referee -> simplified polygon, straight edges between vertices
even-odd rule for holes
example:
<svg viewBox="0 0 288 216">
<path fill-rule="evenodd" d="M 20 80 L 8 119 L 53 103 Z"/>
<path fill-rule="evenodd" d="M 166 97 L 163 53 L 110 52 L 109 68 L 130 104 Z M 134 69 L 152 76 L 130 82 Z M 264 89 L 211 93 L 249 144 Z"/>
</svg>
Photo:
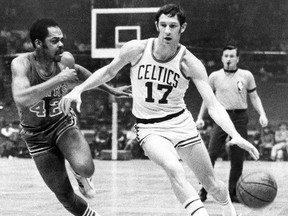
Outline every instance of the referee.
<svg viewBox="0 0 288 216">
<path fill-rule="evenodd" d="M 209 77 L 209 82 L 215 94 L 217 99 L 224 107 L 227 111 L 238 132 L 243 138 L 247 139 L 247 134 L 248 116 L 246 111 L 248 106 L 247 101 L 247 96 L 248 94 L 253 106 L 260 115 L 259 121 L 262 127 L 267 126 L 268 122 L 261 100 L 256 91 L 256 85 L 254 77 L 250 71 L 238 68 L 239 56 L 239 50 L 235 47 L 230 45 L 223 48 L 222 53 L 222 58 L 223 68 L 212 73 Z M 232 202 L 239 202 L 236 196 L 236 184 L 242 173 L 245 152 L 246 151 L 235 145 L 231 145 L 230 148 L 231 165 L 229 179 L 229 191 Z M 227 134 L 216 124 L 214 124 L 209 142 L 208 149 L 209 154 L 213 167 L 217 158 L 221 153 L 222 148 L 226 143 Z M 203 117 L 207 110 L 207 108 L 203 102 L 196 123 L 198 128 L 202 128 L 204 125 Z M 207 199 L 207 192 L 203 187 L 198 194 L 203 202 Z"/>
</svg>

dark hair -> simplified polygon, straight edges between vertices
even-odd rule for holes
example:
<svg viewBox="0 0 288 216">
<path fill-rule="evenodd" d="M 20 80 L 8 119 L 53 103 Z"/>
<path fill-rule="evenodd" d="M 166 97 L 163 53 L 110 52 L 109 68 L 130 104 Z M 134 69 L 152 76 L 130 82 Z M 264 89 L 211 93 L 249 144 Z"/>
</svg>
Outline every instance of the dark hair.
<svg viewBox="0 0 288 216">
<path fill-rule="evenodd" d="M 163 6 L 162 6 L 158 11 L 155 16 L 155 20 L 158 24 L 159 18 L 162 14 L 164 14 L 170 17 L 174 17 L 176 14 L 179 21 L 180 25 L 184 24 L 186 20 L 186 16 L 184 11 L 182 7 L 179 5 L 171 4 L 167 4 Z"/>
<path fill-rule="evenodd" d="M 42 19 L 40 19 L 33 23 L 30 29 L 30 39 L 32 43 L 34 48 L 36 47 L 35 42 L 36 39 L 38 39 L 43 42 L 48 35 L 48 27 L 59 27 L 58 23 L 52 19 L 46 18 Z"/>
<path fill-rule="evenodd" d="M 226 46 L 222 49 L 222 53 L 226 50 L 234 50 L 235 48 L 236 52 L 236 55 L 239 56 L 239 51 L 237 47 L 232 45 L 228 45 Z"/>
</svg>

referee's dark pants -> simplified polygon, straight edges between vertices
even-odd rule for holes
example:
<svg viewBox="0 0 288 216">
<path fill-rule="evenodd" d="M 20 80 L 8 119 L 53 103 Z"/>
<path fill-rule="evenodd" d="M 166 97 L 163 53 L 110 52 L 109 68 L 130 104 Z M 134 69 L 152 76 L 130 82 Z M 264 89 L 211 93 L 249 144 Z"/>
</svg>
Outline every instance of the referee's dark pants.
<svg viewBox="0 0 288 216">
<path fill-rule="evenodd" d="M 243 168 L 243 164 L 245 157 L 245 150 L 244 150 L 236 145 L 230 145 L 230 156 L 231 166 L 229 178 L 229 192 L 230 196 L 236 196 L 236 184 L 242 173 Z M 215 162 L 218 157 L 222 152 L 223 147 L 226 143 L 227 133 L 222 130 L 217 124 L 214 124 L 209 143 L 208 149 L 209 155 L 214 168 Z M 248 133 L 247 135 L 248 116 L 246 110 L 227 110 L 228 113 L 235 127 L 238 132 L 243 138 L 247 139 Z"/>
</svg>

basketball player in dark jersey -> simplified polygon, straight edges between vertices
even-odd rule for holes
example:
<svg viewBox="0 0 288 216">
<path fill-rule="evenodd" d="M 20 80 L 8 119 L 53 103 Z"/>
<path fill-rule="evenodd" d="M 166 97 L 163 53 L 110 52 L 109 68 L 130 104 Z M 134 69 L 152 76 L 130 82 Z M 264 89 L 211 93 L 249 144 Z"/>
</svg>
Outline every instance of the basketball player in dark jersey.
<svg viewBox="0 0 288 216">
<path fill-rule="evenodd" d="M 85 91 L 96 87 L 113 78 L 121 68 L 128 64 L 131 65 L 130 75 L 132 87 L 133 105 L 133 113 L 136 118 L 136 133 L 141 146 L 148 157 L 166 171 L 176 197 L 186 210 L 189 215 L 198 216 L 208 216 L 207 212 L 197 193 L 186 177 L 184 168 L 179 160 L 179 156 L 188 165 L 198 178 L 201 183 L 206 186 L 208 190 L 221 206 L 222 216 L 236 216 L 236 211 L 230 199 L 228 190 L 224 184 L 216 178 L 213 169 L 207 150 L 197 130 L 196 125 L 191 114 L 187 109 L 184 100 L 184 96 L 190 80 L 194 82 L 208 108 L 210 115 L 232 138 L 231 142 L 248 151 L 254 159 L 259 159 L 259 153 L 253 145 L 239 135 L 225 110 L 217 100 L 208 82 L 208 77 L 204 65 L 192 53 L 179 43 L 181 35 L 186 29 L 185 15 L 183 10 L 179 5 L 169 4 L 160 8 L 156 14 L 155 21 L 156 28 L 159 33 L 158 37 L 140 40 L 133 40 L 126 43 L 120 50 L 120 54 L 115 57 L 112 62 L 91 75 L 86 81 L 76 87 L 60 100 L 60 107 L 68 115 L 72 101 L 76 103 L 76 108 L 80 110 L 81 98 L 81 93 Z"/>
<path fill-rule="evenodd" d="M 42 19 L 35 22 L 30 29 L 30 37 L 35 50 L 34 52 L 22 54 L 14 59 L 11 64 L 12 76 L 12 89 L 13 95 L 20 117 L 21 135 L 25 142 L 41 176 L 47 185 L 55 194 L 58 199 L 67 210 L 74 215 L 81 216 L 95 216 L 100 215 L 89 207 L 87 202 L 79 196 L 75 194 L 69 180 L 65 166 L 65 159 L 69 162 L 78 182 L 80 191 L 83 195 L 89 198 L 93 198 L 95 191 L 91 179 L 94 169 L 94 165 L 88 144 L 76 124 L 76 116 L 71 108 L 68 115 L 64 115 L 60 109 L 58 104 L 60 100 L 71 88 L 91 75 L 91 73 L 80 65 L 75 64 L 72 54 L 63 51 L 63 34 L 58 24 L 53 19 Z M 108 92 L 118 95 L 128 95 L 124 92 L 124 88 L 118 89 L 114 89 L 104 84 L 101 88 Z"/>
</svg>

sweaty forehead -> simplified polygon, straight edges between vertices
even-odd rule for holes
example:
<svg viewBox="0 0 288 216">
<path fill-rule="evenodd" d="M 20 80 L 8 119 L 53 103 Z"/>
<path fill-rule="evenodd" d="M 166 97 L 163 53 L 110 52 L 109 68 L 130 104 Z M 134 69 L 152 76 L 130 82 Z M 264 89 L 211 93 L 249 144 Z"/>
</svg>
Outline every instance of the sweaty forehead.
<svg viewBox="0 0 288 216">
<path fill-rule="evenodd" d="M 58 27 L 48 27 L 48 36 L 46 37 L 51 38 L 55 37 L 59 38 L 62 38 L 63 36 L 63 34 L 60 28 Z"/>
</svg>

